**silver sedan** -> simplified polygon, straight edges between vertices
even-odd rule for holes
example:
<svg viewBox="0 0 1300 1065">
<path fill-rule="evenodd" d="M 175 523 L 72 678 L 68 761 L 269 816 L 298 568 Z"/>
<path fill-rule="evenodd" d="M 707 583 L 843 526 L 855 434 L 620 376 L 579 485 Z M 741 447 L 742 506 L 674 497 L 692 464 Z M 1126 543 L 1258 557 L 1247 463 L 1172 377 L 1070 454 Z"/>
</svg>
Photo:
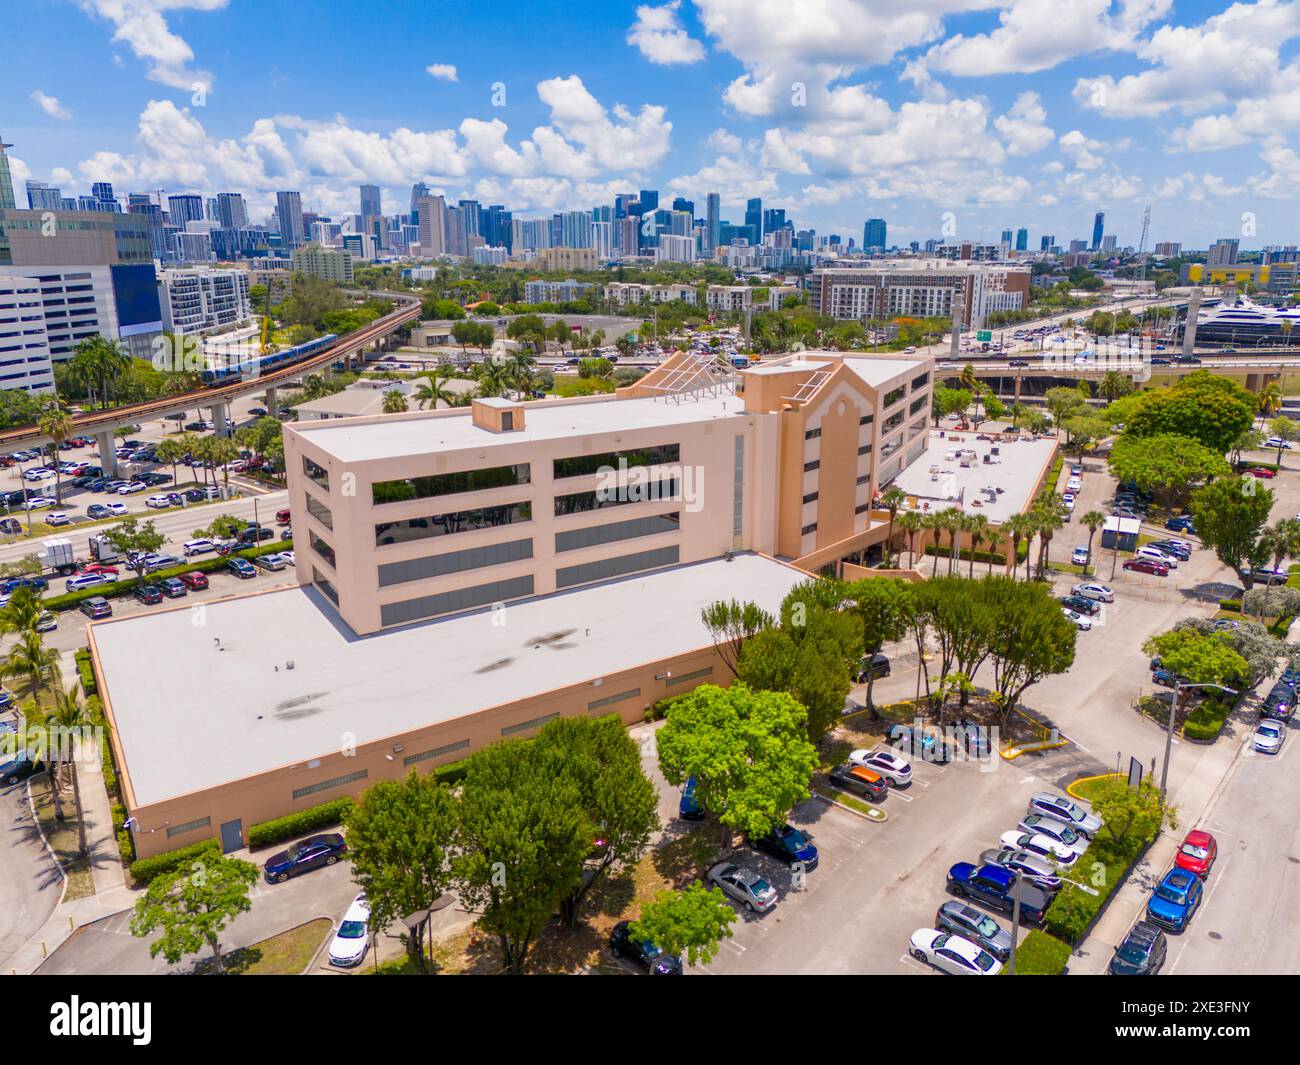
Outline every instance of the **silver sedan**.
<svg viewBox="0 0 1300 1065">
<path fill-rule="evenodd" d="M 776 905 L 778 896 L 775 889 L 753 868 L 724 862 L 716 865 L 708 871 L 708 880 L 729 896 L 742 904 L 747 911 L 765 913 Z"/>
</svg>

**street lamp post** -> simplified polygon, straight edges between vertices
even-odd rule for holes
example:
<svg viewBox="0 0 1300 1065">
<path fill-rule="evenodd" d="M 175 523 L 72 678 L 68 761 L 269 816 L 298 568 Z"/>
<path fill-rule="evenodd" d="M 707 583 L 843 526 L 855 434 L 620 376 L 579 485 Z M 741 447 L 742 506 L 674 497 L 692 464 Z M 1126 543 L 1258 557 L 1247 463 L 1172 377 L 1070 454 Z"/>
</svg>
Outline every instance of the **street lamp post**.
<svg viewBox="0 0 1300 1065">
<path fill-rule="evenodd" d="M 1018 944 L 1020 920 L 1020 899 L 1023 873 L 1017 869 L 1011 869 L 1014 876 L 1013 922 L 1011 950 L 1007 968 L 1008 975 L 1015 975 L 1015 961 Z M 1071 884 L 1091 895 L 1096 896 L 1100 892 L 1089 886 L 1063 877 L 1059 877 L 1063 882 Z"/>
<path fill-rule="evenodd" d="M 1181 702 L 1183 690 L 1212 688 L 1234 696 L 1239 695 L 1238 691 L 1219 684 L 1207 682 L 1201 683 L 1190 683 L 1176 682 L 1174 689 L 1166 736 L 1166 746 L 1162 768 L 1160 789 L 1162 797 L 1166 795 L 1168 770 L 1172 749 L 1172 744 L 1175 722 Z"/>
</svg>

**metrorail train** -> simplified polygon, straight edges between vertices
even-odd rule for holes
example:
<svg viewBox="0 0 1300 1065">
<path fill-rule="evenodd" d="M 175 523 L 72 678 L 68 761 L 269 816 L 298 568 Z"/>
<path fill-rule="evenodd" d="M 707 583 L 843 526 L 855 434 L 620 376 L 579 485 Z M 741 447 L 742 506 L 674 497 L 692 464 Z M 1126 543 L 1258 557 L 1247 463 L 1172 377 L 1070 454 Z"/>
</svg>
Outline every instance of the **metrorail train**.
<svg viewBox="0 0 1300 1065">
<path fill-rule="evenodd" d="M 337 334 L 330 333 L 302 344 L 263 355 L 240 353 L 217 354 L 212 357 L 208 368 L 202 371 L 202 377 L 205 384 L 225 384 L 237 382 L 246 378 L 255 379 L 265 373 L 311 357 L 320 353 L 338 338 Z"/>
</svg>

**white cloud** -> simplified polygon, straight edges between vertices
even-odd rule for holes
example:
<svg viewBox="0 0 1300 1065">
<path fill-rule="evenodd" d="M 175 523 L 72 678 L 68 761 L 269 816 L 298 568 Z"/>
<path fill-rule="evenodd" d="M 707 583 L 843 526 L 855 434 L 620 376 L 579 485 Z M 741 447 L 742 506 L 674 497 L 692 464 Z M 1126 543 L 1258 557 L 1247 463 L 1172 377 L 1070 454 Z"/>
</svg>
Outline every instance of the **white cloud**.
<svg viewBox="0 0 1300 1065">
<path fill-rule="evenodd" d="M 1103 160 L 1097 153 L 1105 148 L 1103 142 L 1086 136 L 1080 131 L 1076 129 L 1061 136 L 1058 143 L 1061 154 L 1065 156 L 1071 165 L 1080 170 L 1096 170 L 1102 166 Z"/>
<path fill-rule="evenodd" d="M 1014 156 L 1024 156 L 1033 154 L 1048 146 L 1054 138 L 1054 131 L 1046 125 L 1046 111 L 1042 106 L 1038 94 L 1034 92 L 1024 92 L 1019 95 L 1008 113 L 995 119 L 994 126 L 1005 139 L 1008 153 Z"/>
<path fill-rule="evenodd" d="M 673 0 L 669 3 L 658 7 L 647 5 L 637 6 L 636 21 L 628 31 L 626 39 L 628 44 L 636 47 L 647 60 L 658 65 L 693 64 L 705 58 L 704 46 L 689 35 L 680 23 L 677 12 L 680 6 L 680 0 Z"/>
<path fill-rule="evenodd" d="M 71 112 L 62 104 L 58 98 L 47 94 L 38 88 L 30 94 L 30 98 L 47 116 L 62 120 L 67 120 L 71 118 Z"/>
<path fill-rule="evenodd" d="M 427 73 L 434 78 L 451 82 L 458 82 L 458 74 L 456 66 L 451 64 L 430 64 L 425 68 Z"/>
<path fill-rule="evenodd" d="M 225 8 L 229 0 L 81 0 L 82 6 L 89 12 L 112 23 L 114 27 L 113 42 L 126 44 L 138 58 L 150 62 L 149 75 L 151 79 L 175 88 L 193 91 L 198 85 L 210 90 L 213 75 L 204 70 L 192 68 L 194 53 L 186 41 L 171 31 L 164 15 L 168 12 L 182 10 L 209 12 Z"/>
<path fill-rule="evenodd" d="M 709 147 L 722 154 L 735 154 L 739 152 L 741 147 L 741 139 L 737 136 L 724 129 L 720 128 L 713 131 L 706 142 Z"/>
</svg>

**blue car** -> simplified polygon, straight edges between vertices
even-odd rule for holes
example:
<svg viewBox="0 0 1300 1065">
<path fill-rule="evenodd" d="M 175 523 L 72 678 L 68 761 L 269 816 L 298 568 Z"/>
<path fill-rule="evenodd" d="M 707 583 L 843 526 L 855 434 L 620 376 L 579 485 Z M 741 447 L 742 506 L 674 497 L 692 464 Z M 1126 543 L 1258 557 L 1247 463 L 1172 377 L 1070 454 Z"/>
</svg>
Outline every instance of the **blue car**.
<svg viewBox="0 0 1300 1065">
<path fill-rule="evenodd" d="M 49 587 L 46 578 L 35 576 L 28 576 L 9 579 L 0 584 L 0 593 L 8 595 L 20 587 L 29 587 L 39 591 L 44 591 Z"/>
<path fill-rule="evenodd" d="M 1194 535 L 1193 518 L 1189 515 L 1183 515 L 1170 518 L 1165 522 L 1164 527 L 1172 531 L 1189 533 Z"/>
<path fill-rule="evenodd" d="M 980 866 L 963 862 L 951 866 L 947 878 L 949 892 L 958 898 L 969 898 L 1006 913 L 1014 912 L 1016 875 L 1002 866 L 990 864 Z M 1020 886 L 1020 914 L 1022 921 L 1041 922 L 1051 901 L 1047 893 L 1030 883 L 1022 882 Z"/>
<path fill-rule="evenodd" d="M 1202 899 L 1202 881 L 1194 874 L 1178 867 L 1169 871 L 1155 889 L 1147 907 L 1147 913 L 1150 920 L 1171 931 L 1181 933 L 1186 928 Z"/>
<path fill-rule="evenodd" d="M 807 834 L 788 824 L 782 824 L 764 836 L 751 841 L 754 847 L 787 864 L 801 863 L 805 871 L 816 868 L 819 860 L 818 850 Z"/>
<path fill-rule="evenodd" d="M 333 833 L 309 837 L 272 856 L 264 865 L 264 875 L 270 883 L 283 883 L 291 877 L 317 868 L 336 864 L 346 851 L 346 844 L 341 834 Z"/>
<path fill-rule="evenodd" d="M 696 798 L 697 782 L 695 776 L 690 776 L 687 781 L 679 802 L 679 818 L 687 820 L 703 820 L 705 816 L 704 810 L 700 805 Z"/>
</svg>

